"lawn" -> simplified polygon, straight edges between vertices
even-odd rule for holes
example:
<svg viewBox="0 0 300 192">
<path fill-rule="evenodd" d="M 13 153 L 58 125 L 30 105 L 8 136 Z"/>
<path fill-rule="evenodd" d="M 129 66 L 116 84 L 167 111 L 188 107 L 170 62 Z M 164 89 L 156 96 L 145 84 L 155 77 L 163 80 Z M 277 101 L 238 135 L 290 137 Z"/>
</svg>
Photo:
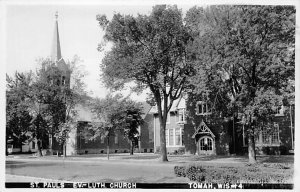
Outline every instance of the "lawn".
<svg viewBox="0 0 300 192">
<path fill-rule="evenodd" d="M 158 183 L 185 183 L 193 181 L 210 182 L 216 183 L 223 182 L 237 182 L 250 183 L 254 182 L 275 183 L 293 183 L 294 165 L 294 156 L 257 156 L 258 163 L 253 165 L 248 164 L 247 156 L 205 156 L 183 155 L 168 155 L 169 162 L 160 162 L 160 156 L 153 154 L 136 154 L 132 156 L 125 154 L 120 155 L 116 154 L 111 156 L 111 161 L 106 160 L 105 155 L 94 155 L 90 156 L 68 157 L 64 161 L 62 157 L 44 157 L 40 159 L 25 158 L 15 159 L 7 159 L 6 164 L 6 174 L 19 175 L 71 181 L 98 182 L 119 182 Z"/>
</svg>

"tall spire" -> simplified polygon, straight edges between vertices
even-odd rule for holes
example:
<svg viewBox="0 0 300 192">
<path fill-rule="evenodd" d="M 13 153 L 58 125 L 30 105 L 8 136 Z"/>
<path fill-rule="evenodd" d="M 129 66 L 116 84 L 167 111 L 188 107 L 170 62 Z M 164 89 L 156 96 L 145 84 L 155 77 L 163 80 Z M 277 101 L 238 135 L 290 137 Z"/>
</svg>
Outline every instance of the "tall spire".
<svg viewBox="0 0 300 192">
<path fill-rule="evenodd" d="M 61 53 L 60 42 L 59 38 L 58 23 L 58 12 L 56 12 L 55 17 L 56 18 L 54 31 L 54 35 L 52 45 L 51 55 L 51 59 L 53 62 L 57 62 L 58 61 L 62 58 Z"/>
</svg>

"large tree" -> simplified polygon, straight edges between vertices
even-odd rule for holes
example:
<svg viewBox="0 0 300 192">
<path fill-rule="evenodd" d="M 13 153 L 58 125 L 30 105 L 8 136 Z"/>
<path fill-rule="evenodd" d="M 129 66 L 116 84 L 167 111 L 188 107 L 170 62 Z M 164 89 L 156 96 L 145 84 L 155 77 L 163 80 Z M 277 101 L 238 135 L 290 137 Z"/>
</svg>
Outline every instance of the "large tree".
<svg viewBox="0 0 300 192">
<path fill-rule="evenodd" d="M 124 106 L 125 120 L 126 124 L 124 129 L 124 133 L 125 137 L 127 137 L 130 142 L 130 147 L 131 145 L 130 151 L 130 155 L 133 155 L 134 151 L 134 146 L 135 148 L 136 143 L 139 139 L 141 133 L 140 133 L 138 129 L 144 122 L 142 118 L 142 113 L 143 108 L 141 103 L 138 103 L 127 99 L 126 101 L 125 99 Z"/>
<path fill-rule="evenodd" d="M 178 99 L 188 84 L 188 77 L 193 76 L 193 69 L 192 64 L 189 60 L 189 53 L 187 50 L 188 45 L 192 39 L 188 29 L 183 20 L 182 11 L 175 6 L 158 5 L 153 7 L 152 12 L 148 15 L 143 15 L 139 14 L 135 17 L 130 15 L 123 15 L 119 13 L 114 14 L 112 19 L 109 22 L 104 15 L 98 15 L 97 20 L 105 32 L 104 41 L 111 43 L 112 47 L 106 54 L 100 66 L 102 73 L 102 78 L 107 87 L 113 88 L 115 90 L 121 90 L 127 82 L 134 82 L 136 86 L 134 90 L 139 91 L 144 88 L 149 88 L 156 103 L 160 125 L 160 139 L 161 161 L 168 161 L 167 157 L 165 133 L 167 116 L 174 100 Z M 103 47 L 99 46 L 100 51 Z"/>
<path fill-rule="evenodd" d="M 7 76 L 7 135 L 12 132 L 17 133 L 25 133 L 30 131 L 32 134 L 32 138 L 37 141 L 38 156 L 42 156 L 41 147 L 48 147 L 48 136 L 56 136 L 58 140 L 64 148 L 64 154 L 66 154 L 65 150 L 66 140 L 71 129 L 74 125 L 74 118 L 76 114 L 75 106 L 82 101 L 85 96 L 86 98 L 85 85 L 81 79 L 85 75 L 83 70 L 79 68 L 78 64 L 80 60 L 76 55 L 73 60 L 67 64 L 67 72 L 71 77 L 71 84 L 67 79 L 61 78 L 66 75 L 49 59 L 41 59 L 38 61 L 40 66 L 36 71 L 36 73 L 30 73 L 26 74 L 16 73 L 15 79 Z"/>
<path fill-rule="evenodd" d="M 138 126 L 142 124 L 143 121 L 141 117 L 142 111 L 142 107 L 141 103 L 135 102 L 128 98 L 123 98 L 121 94 L 111 95 L 113 94 L 108 94 L 105 98 L 99 99 L 100 98 L 94 99 L 91 103 L 91 108 L 96 117 L 95 121 L 91 123 L 91 126 L 87 126 L 83 132 L 85 139 L 92 140 L 96 140 L 97 138 L 106 139 L 107 143 L 107 156 L 109 160 L 109 153 L 110 137 L 115 136 L 119 133 L 120 134 L 124 134 L 124 137 L 127 137 L 130 142 L 130 153 L 133 154 L 135 139 L 139 134 L 138 130 Z"/>
<path fill-rule="evenodd" d="M 295 8 L 291 6 L 211 6 L 205 9 L 195 7 L 189 10 L 187 14 L 187 23 L 193 29 L 195 41 L 193 47 L 198 75 L 193 81 L 196 93 L 206 93 L 216 101 L 234 116 L 239 115 L 241 122 L 246 128 L 248 135 L 248 146 L 249 162 L 256 162 L 254 137 L 262 127 L 273 127 L 269 124 L 274 116 L 273 110 L 287 100 L 288 97 L 293 98 L 293 87 L 295 68 Z"/>
<path fill-rule="evenodd" d="M 13 78 L 6 75 L 7 88 L 6 91 L 6 141 L 13 140 L 15 145 L 21 147 L 22 143 L 26 140 L 26 134 L 29 130 L 31 123 L 32 117 L 28 111 L 27 105 L 25 103 L 26 94 L 28 91 L 28 87 L 32 82 L 32 73 L 20 73 L 16 72 Z"/>
</svg>

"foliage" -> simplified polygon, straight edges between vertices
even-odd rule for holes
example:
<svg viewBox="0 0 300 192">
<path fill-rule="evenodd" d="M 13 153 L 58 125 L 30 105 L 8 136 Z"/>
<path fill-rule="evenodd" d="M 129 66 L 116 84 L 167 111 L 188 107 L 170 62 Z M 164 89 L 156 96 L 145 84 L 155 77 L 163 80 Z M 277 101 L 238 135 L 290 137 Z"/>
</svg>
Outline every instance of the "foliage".
<svg viewBox="0 0 300 192">
<path fill-rule="evenodd" d="M 205 180 L 205 169 L 201 166 L 196 166 L 193 165 L 186 167 L 185 173 L 186 171 L 186 177 L 190 179 L 192 181 L 197 181 L 201 182 Z"/>
<path fill-rule="evenodd" d="M 174 168 L 175 175 L 178 177 L 186 177 L 193 181 L 212 183 L 288 183 L 292 181 L 293 175 L 292 170 L 287 170 L 282 172 L 281 166 L 290 167 L 290 165 L 274 164 L 264 164 L 245 164 L 245 166 L 238 167 L 224 166 L 214 166 L 198 165 L 176 166 Z"/>
<path fill-rule="evenodd" d="M 6 75 L 7 88 L 6 91 L 6 139 L 11 138 L 15 141 L 15 144 L 20 145 L 27 138 L 26 135 L 29 126 L 32 119 L 32 117 L 28 111 L 27 106 L 25 102 L 26 95 L 28 91 L 27 88 L 31 84 L 32 80 L 32 73 L 24 74 L 26 73 L 20 73 L 16 72 L 13 78 Z"/>
<path fill-rule="evenodd" d="M 125 136 L 133 143 L 135 139 L 139 134 L 138 130 L 138 126 L 142 124 L 143 121 L 141 116 L 142 112 L 142 108 L 141 103 L 137 103 L 133 101 L 128 98 L 124 98 L 119 94 L 113 95 L 109 94 L 103 99 L 98 98 L 91 102 L 91 108 L 93 112 L 97 117 L 95 121 L 91 123 L 91 126 L 87 127 L 84 131 L 84 136 L 86 139 L 93 140 L 97 139 L 99 137 L 103 139 L 109 139 L 109 137 L 117 134 L 117 132 L 124 133 L 124 137 Z M 133 153 L 133 149 L 131 149 L 131 153 Z"/>
<path fill-rule="evenodd" d="M 272 131 L 272 126 L 268 123 L 274 116 L 274 110 L 281 105 L 294 100 L 295 58 L 295 8 L 291 6 L 210 6 L 204 9 L 195 7 L 188 11 L 186 18 L 187 24 L 193 31 L 194 37 L 196 39 L 191 47 L 196 65 L 197 76 L 191 81 L 194 88 L 194 93 L 201 95 L 204 100 L 213 101 L 213 107 L 215 111 L 220 112 L 225 116 L 232 116 L 239 117 L 242 124 L 244 124 L 249 137 L 249 150 L 254 148 L 254 135 L 258 133 L 261 127 L 265 127 Z"/>
<path fill-rule="evenodd" d="M 138 91 L 146 87 L 149 88 L 155 100 L 158 110 L 159 119 L 161 124 L 161 142 L 162 160 L 167 162 L 165 136 L 165 130 L 167 115 L 174 101 L 180 97 L 182 92 L 187 88 L 189 79 L 187 78 L 194 74 L 192 64 L 189 60 L 189 53 L 186 47 L 192 39 L 187 27 L 185 25 L 182 16 L 182 12 L 175 6 L 158 5 L 153 7 L 152 11 L 150 15 L 139 15 L 135 17 L 130 15 L 123 15 L 119 13 L 114 14 L 112 20 L 108 21 L 104 15 L 98 15 L 97 19 L 100 25 L 105 32 L 105 41 L 112 43 L 112 48 L 105 56 L 100 67 L 102 71 L 102 78 L 107 87 L 117 90 L 122 89 L 127 82 L 135 82 L 135 86 L 134 90 Z"/>
<path fill-rule="evenodd" d="M 85 96 L 84 86 L 81 73 L 76 68 L 79 58 L 75 56 L 74 60 L 66 65 L 66 71 L 63 71 L 56 66 L 50 59 L 39 59 L 40 68 L 36 70 L 36 74 L 31 72 L 27 74 L 17 73 L 15 75 L 15 79 L 13 79 L 7 75 L 7 107 L 6 111 L 7 117 L 7 133 L 16 132 L 20 135 L 21 134 L 31 133 L 31 139 L 36 139 L 38 144 L 38 151 L 41 156 L 41 148 L 40 143 L 43 143 L 43 147 L 47 147 L 47 139 L 45 142 L 41 142 L 44 138 L 48 138 L 49 135 L 54 135 L 60 138 L 59 139 L 60 143 L 64 144 L 74 121 L 76 114 L 75 105 L 82 101 L 82 97 Z M 66 76 L 70 76 L 73 80 L 71 86 L 69 80 Z M 73 77 L 70 75 L 74 73 Z"/>
</svg>

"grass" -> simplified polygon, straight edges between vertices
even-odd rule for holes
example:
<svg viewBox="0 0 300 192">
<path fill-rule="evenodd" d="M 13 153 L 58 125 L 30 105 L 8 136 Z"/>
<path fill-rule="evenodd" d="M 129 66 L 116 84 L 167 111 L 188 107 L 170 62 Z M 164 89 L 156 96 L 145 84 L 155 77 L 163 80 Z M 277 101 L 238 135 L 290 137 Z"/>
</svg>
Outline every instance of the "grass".
<svg viewBox="0 0 300 192">
<path fill-rule="evenodd" d="M 120 155 L 116 154 L 111 156 L 112 161 L 106 160 L 105 155 L 97 155 L 73 157 L 67 157 L 68 161 L 64 162 L 62 157 L 46 157 L 33 159 L 29 160 L 23 159 L 16 160 L 8 158 L 6 162 L 6 174 L 19 175 L 73 181 L 98 182 L 109 181 L 122 182 L 120 181 L 150 183 L 186 183 L 191 181 L 188 177 L 177 177 L 174 173 L 174 166 L 177 165 L 185 167 L 193 165 L 200 166 L 204 169 L 202 176 L 205 176 L 205 181 L 210 182 L 230 181 L 237 180 L 248 182 L 269 182 L 292 183 L 294 170 L 294 156 L 257 156 L 258 163 L 254 165 L 250 165 L 246 156 L 205 156 L 183 155 L 168 155 L 169 163 L 163 163 L 159 161 L 160 156 L 156 154 L 135 154 L 132 156 L 125 154 Z"/>
</svg>

